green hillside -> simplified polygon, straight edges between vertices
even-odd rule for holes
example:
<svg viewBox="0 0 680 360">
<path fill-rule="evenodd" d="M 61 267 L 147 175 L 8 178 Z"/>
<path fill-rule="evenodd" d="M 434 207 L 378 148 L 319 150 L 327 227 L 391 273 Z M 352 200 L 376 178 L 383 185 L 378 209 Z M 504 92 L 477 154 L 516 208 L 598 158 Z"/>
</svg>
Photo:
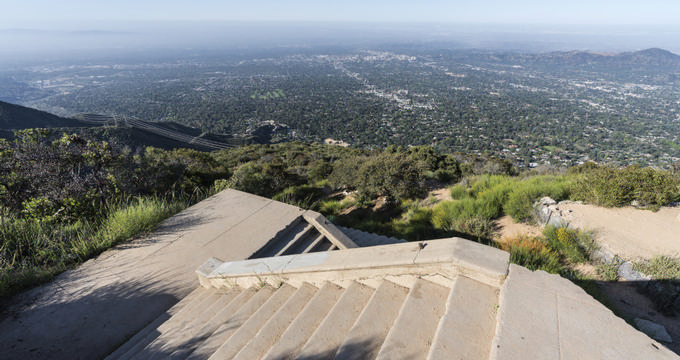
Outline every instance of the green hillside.
<svg viewBox="0 0 680 360">
<path fill-rule="evenodd" d="M 51 128 L 74 127 L 87 127 L 92 126 L 78 120 L 60 117 L 49 113 L 26 107 L 5 102 L 0 101 L 0 129 L 5 130 L 16 130 L 34 128 Z"/>
</svg>

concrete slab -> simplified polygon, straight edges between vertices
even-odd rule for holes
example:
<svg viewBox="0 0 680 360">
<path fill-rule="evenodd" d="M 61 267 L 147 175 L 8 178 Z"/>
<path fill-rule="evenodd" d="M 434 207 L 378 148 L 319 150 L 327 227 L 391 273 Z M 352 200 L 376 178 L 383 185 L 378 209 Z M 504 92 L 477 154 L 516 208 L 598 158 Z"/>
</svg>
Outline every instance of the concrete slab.
<svg viewBox="0 0 680 360">
<path fill-rule="evenodd" d="M 173 352 L 167 359 L 178 360 L 182 360 L 187 358 L 193 352 L 221 326 L 227 321 L 245 304 L 257 293 L 257 289 L 253 288 L 250 288 L 243 291 L 232 301 L 226 306 L 215 316 L 203 325 L 203 327 L 194 334 L 192 338 L 188 339 Z"/>
<path fill-rule="evenodd" d="M 252 339 L 267 322 L 290 298 L 298 289 L 288 284 L 283 284 L 255 313 L 251 315 L 249 319 L 219 348 L 215 352 L 209 359 L 213 360 L 226 359 L 233 359 L 236 354 Z"/>
<path fill-rule="evenodd" d="M 265 286 L 257 291 L 255 294 L 226 321 L 217 329 L 193 352 L 186 358 L 189 360 L 203 360 L 207 359 L 239 329 L 271 296 L 276 290 L 269 286 Z"/>
<path fill-rule="evenodd" d="M 402 359 L 425 359 L 432 343 L 440 320 L 445 311 L 445 302 L 451 289 L 419 278 L 410 291 L 393 326 L 389 332 L 377 356 L 377 360 Z"/>
<path fill-rule="evenodd" d="M 454 281 L 447 301 L 446 312 L 440 321 L 435 339 L 428 355 L 428 360 L 462 359 L 471 360 L 487 360 L 489 356 L 496 325 L 496 312 L 498 308 L 498 289 L 461 276 Z"/>
<path fill-rule="evenodd" d="M 352 327 L 340 348 L 339 347 L 335 360 L 363 359 L 374 359 L 377 355 L 385 339 L 397 316 L 408 293 L 408 289 L 387 281 L 382 281 L 376 290 L 356 322 Z"/>
<path fill-rule="evenodd" d="M 297 291 L 277 312 L 239 353 L 233 358 L 236 360 L 245 360 L 260 359 L 278 340 L 292 322 L 304 308 L 317 292 L 317 288 L 309 284 L 303 284 Z"/>
<path fill-rule="evenodd" d="M 540 271 L 533 272 L 517 265 L 510 265 L 509 275 L 501 290 L 500 307 L 497 319 L 497 329 L 492 347 L 491 359 L 516 359 L 521 358 L 544 359 L 680 359 L 677 355 L 620 319 L 576 285 L 563 278 Z"/>
<path fill-rule="evenodd" d="M 312 335 L 296 357 L 296 359 L 324 359 L 333 358 L 346 336 L 375 290 L 357 282 L 352 282 L 345 290 L 340 298 L 323 321 Z"/>
<path fill-rule="evenodd" d="M 243 287 L 248 287 L 261 282 L 266 282 L 272 285 L 282 282 L 296 284 L 307 282 L 317 285 L 325 281 L 343 281 L 405 275 L 414 276 L 425 276 L 437 274 L 452 280 L 460 274 L 492 286 L 499 286 L 506 277 L 510 253 L 459 238 L 451 238 L 414 243 L 408 243 L 350 249 L 339 251 L 292 255 L 278 257 L 253 259 L 235 262 L 226 262 L 218 266 L 212 259 L 204 268 L 215 269 L 209 274 L 202 274 L 202 283 L 218 287 L 237 284 Z"/>
<path fill-rule="evenodd" d="M 146 326 L 198 286 L 195 270 L 208 258 L 215 256 L 226 261 L 240 260 L 248 257 L 304 212 L 300 208 L 230 189 L 222 192 L 164 221 L 154 232 L 108 251 L 73 270 L 61 274 L 53 282 L 18 295 L 3 305 L 3 314 L 0 321 L 0 346 L 3 350 L 2 356 L 13 359 L 85 359 L 102 358 Z"/>
<path fill-rule="evenodd" d="M 261 360 L 289 360 L 294 358 L 323 320 L 331 309 L 336 303 L 344 291 L 344 289 L 332 283 L 328 282 L 323 285 L 312 299 L 299 314 L 282 335 L 280 339 L 265 355 Z"/>
</svg>

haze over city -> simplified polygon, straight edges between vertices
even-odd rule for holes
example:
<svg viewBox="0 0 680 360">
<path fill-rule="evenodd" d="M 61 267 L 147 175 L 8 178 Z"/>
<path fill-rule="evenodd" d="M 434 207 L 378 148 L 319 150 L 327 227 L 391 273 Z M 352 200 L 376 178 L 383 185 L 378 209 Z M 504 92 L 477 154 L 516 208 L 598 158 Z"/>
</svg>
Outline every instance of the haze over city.
<svg viewBox="0 0 680 360">
<path fill-rule="evenodd" d="M 493 0 L 469 2 L 431 0 L 417 3 L 402 1 L 348 1 L 336 3 L 301 0 L 281 2 L 274 1 L 244 2 L 204 0 L 190 2 L 180 1 L 136 1 L 96 2 L 81 0 L 70 0 L 57 3 L 45 0 L 30 0 L 4 4 L 0 19 L 0 53 L 5 59 L 21 61 L 29 54 L 53 54 L 87 50 L 125 50 L 216 47 L 298 46 L 379 41 L 451 41 L 455 47 L 539 51 L 569 50 L 628 51 L 659 47 L 680 53 L 680 47 L 675 40 L 680 33 L 675 17 L 680 11 L 680 4 L 674 1 L 656 0 L 643 2 L 599 1 L 575 1 L 560 3 L 529 0 L 512 2 Z"/>
</svg>

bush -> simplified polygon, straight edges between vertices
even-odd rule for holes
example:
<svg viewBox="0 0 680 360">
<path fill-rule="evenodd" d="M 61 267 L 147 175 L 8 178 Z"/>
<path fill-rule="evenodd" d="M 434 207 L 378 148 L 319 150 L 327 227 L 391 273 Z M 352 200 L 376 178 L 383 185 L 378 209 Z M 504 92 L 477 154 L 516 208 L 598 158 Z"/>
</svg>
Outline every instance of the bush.
<svg viewBox="0 0 680 360">
<path fill-rule="evenodd" d="M 273 197 L 273 200 L 283 202 L 306 209 L 313 209 L 323 195 L 322 190 L 317 187 L 309 185 L 301 185 L 299 186 L 294 186 L 286 188 L 284 191 L 279 193 Z"/>
<path fill-rule="evenodd" d="M 572 189 L 573 198 L 606 207 L 620 207 L 630 205 L 632 201 L 637 201 L 642 206 L 648 207 L 654 210 L 671 202 L 680 200 L 680 179 L 674 177 L 670 172 L 648 168 L 642 168 L 638 166 L 631 166 L 621 169 L 606 167 L 592 168 L 579 175 Z"/>
<path fill-rule="evenodd" d="M 360 158 L 346 159 L 335 165 L 330 178 L 331 182 L 337 187 L 345 186 L 356 189 L 361 196 L 371 198 L 378 196 L 384 196 L 391 200 L 397 201 L 422 196 L 425 190 L 424 183 L 425 164 L 406 157 L 401 152 L 392 153 L 387 152 L 368 158 Z"/>
<path fill-rule="evenodd" d="M 568 198 L 570 193 L 570 180 L 564 177 L 542 176 L 538 176 L 519 181 L 515 184 L 513 189 L 503 206 L 503 211 L 510 216 L 516 221 L 528 222 L 532 219 L 534 210 L 533 206 L 535 201 L 541 197 L 548 196 L 558 201 Z"/>
<path fill-rule="evenodd" d="M 649 275 L 656 280 L 680 280 L 680 260 L 669 256 L 658 256 L 646 261 L 642 261 L 635 264 L 635 269 Z"/>
<path fill-rule="evenodd" d="M 459 200 L 470 197 L 470 195 L 468 191 L 466 186 L 462 184 L 457 184 L 450 188 L 450 194 L 451 198 L 455 200 Z"/>
<path fill-rule="evenodd" d="M 553 250 L 559 252 L 572 263 L 581 263 L 587 261 L 595 247 L 595 243 L 590 233 L 564 227 L 559 227 L 547 226 L 543 231 L 546 241 L 547 246 Z"/>
<path fill-rule="evenodd" d="M 545 243 L 535 238 L 522 235 L 507 239 L 503 242 L 498 244 L 500 248 L 510 253 L 510 262 L 526 267 L 532 270 L 542 270 L 549 273 L 558 274 L 562 273 L 564 269 L 560 262 L 560 257 L 558 253 L 548 248 Z"/>
</svg>

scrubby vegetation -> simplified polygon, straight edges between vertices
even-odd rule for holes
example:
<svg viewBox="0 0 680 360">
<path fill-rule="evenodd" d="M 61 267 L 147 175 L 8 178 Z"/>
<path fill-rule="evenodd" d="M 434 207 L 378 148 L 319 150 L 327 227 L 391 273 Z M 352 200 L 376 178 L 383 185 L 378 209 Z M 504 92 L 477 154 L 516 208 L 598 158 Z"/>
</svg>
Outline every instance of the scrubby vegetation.
<svg viewBox="0 0 680 360">
<path fill-rule="evenodd" d="M 642 168 L 638 166 L 630 166 L 623 169 L 606 166 L 587 165 L 571 169 L 572 173 L 581 173 L 576 176 L 576 182 L 572 188 L 572 195 L 574 199 L 581 200 L 594 204 L 607 207 L 619 207 L 629 205 L 635 201 L 640 206 L 656 210 L 661 206 L 680 200 L 680 178 L 669 171 L 662 171 L 649 168 Z"/>
<path fill-rule="evenodd" d="M 636 262 L 635 269 L 637 270 L 651 276 L 654 280 L 663 280 L 676 281 L 680 280 L 680 262 L 677 258 L 661 255 L 663 256 L 657 256 L 645 261 Z"/>
<path fill-rule="evenodd" d="M 592 253 L 596 248 L 592 234 L 583 231 L 561 227 L 557 228 L 549 226 L 544 229 L 542 237 L 533 237 L 522 235 L 507 239 L 497 244 L 500 248 L 509 252 L 511 256 L 510 261 L 533 270 L 542 270 L 550 273 L 559 274 L 573 279 L 573 275 L 568 266 L 589 261 Z"/>
<path fill-rule="evenodd" d="M 245 191 L 323 213 L 336 224 L 409 240 L 419 240 L 457 236 L 486 243 L 494 242 L 494 220 L 508 214 L 516 221 L 532 222 L 535 200 L 547 195 L 556 200 L 575 199 L 612 206 L 626 205 L 634 200 L 651 208 L 680 199 L 680 177 L 667 171 L 631 167 L 622 169 L 585 165 L 552 175 L 520 174 L 508 162 L 491 157 L 439 153 L 430 147 L 392 147 L 370 150 L 294 142 L 269 145 L 252 145 L 209 153 L 184 149 L 168 151 L 154 148 L 134 149 L 93 140 L 77 134 L 56 134 L 43 130 L 26 130 L 17 133 L 14 141 L 0 141 L 0 296 L 5 296 L 45 279 L 141 232 L 147 231 L 164 218 L 199 200 L 228 187 Z M 511 252 L 513 261 L 534 269 L 564 273 L 564 264 L 586 261 L 591 245 L 587 236 L 570 230 L 548 228 L 543 239 L 509 239 L 501 247 Z M 429 190 L 448 186 L 451 200 L 440 201 L 427 196 Z"/>
</svg>

